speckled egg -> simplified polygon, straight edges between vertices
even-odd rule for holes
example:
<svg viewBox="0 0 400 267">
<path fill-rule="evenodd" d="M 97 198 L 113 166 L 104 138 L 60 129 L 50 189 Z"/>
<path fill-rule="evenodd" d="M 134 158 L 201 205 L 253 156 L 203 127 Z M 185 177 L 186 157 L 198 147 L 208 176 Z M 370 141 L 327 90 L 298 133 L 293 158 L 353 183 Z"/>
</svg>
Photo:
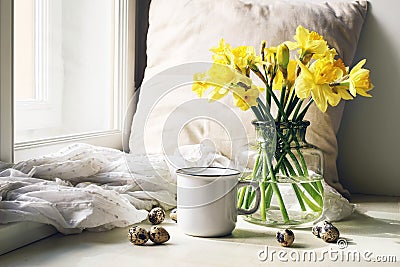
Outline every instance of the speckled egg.
<svg viewBox="0 0 400 267">
<path fill-rule="evenodd" d="M 328 243 L 335 242 L 339 239 L 340 233 L 338 229 L 334 226 L 331 224 L 327 224 L 326 226 L 321 229 L 320 234 L 321 239 Z"/>
<path fill-rule="evenodd" d="M 177 209 L 176 208 L 172 210 L 171 210 L 170 214 L 170 218 L 174 221 L 177 222 Z"/>
<path fill-rule="evenodd" d="M 167 230 L 161 226 L 152 226 L 149 231 L 148 235 L 149 235 L 150 240 L 156 244 L 161 244 L 167 242 L 170 238 L 170 236 Z"/>
<path fill-rule="evenodd" d="M 320 232 L 322 228 L 326 224 L 330 222 L 327 221 L 321 221 L 319 222 L 312 227 L 312 231 L 313 235 L 314 235 L 319 238 L 320 238 Z"/>
<path fill-rule="evenodd" d="M 294 241 L 295 237 L 293 232 L 291 230 L 287 229 L 283 230 L 279 230 L 276 235 L 276 239 L 281 246 L 287 247 L 292 245 Z"/>
<path fill-rule="evenodd" d="M 157 208 L 154 208 L 149 212 L 148 217 L 149 221 L 154 225 L 160 224 L 160 223 L 164 221 L 165 217 L 165 212 L 162 208 L 158 207 L 155 207 Z"/>
<path fill-rule="evenodd" d="M 130 242 L 136 245 L 142 245 L 146 243 L 148 241 L 149 237 L 147 230 L 139 226 L 134 226 L 128 229 L 128 237 Z"/>
<path fill-rule="evenodd" d="M 339 230 L 331 223 L 327 221 L 322 221 L 318 223 L 312 228 L 312 233 L 326 242 L 335 242 L 339 239 L 340 234 Z"/>
</svg>

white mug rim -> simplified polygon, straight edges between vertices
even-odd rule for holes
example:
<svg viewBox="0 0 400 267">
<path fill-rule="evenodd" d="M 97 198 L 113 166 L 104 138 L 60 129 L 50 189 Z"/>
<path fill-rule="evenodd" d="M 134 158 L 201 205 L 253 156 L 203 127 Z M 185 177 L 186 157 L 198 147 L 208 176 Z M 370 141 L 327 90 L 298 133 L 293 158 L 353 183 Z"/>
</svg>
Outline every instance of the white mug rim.
<svg viewBox="0 0 400 267">
<path fill-rule="evenodd" d="M 236 177 L 240 175 L 240 171 L 237 170 L 232 168 L 222 167 L 214 167 L 208 166 L 206 167 L 187 167 L 176 170 L 176 174 L 179 175 L 191 178 L 197 178 L 195 177 L 201 178 L 205 178 L 214 179 L 220 177 L 225 178 L 229 178 Z M 230 173 L 223 173 L 213 174 L 201 173 L 199 172 L 206 169 L 223 170 L 227 171 L 225 170 L 233 171 Z M 198 170 L 197 172 L 194 170 Z"/>
</svg>

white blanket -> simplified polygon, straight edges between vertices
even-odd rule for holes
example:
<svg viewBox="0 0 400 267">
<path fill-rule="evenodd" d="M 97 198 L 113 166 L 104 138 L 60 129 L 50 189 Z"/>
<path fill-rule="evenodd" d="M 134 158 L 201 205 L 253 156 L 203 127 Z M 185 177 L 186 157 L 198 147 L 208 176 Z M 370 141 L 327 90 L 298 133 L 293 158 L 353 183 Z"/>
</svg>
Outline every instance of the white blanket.
<svg viewBox="0 0 400 267">
<path fill-rule="evenodd" d="M 54 154 L 21 162 L 14 166 L 14 169 L 8 169 L 0 172 L 0 223 L 5 223 L 21 221 L 34 221 L 53 225 L 61 232 L 65 234 L 78 233 L 84 229 L 95 230 L 105 230 L 115 227 L 122 227 L 142 221 L 147 218 L 147 211 L 157 204 L 168 210 L 176 205 L 176 187 L 170 177 L 168 168 L 161 156 L 151 156 L 147 157 L 130 155 L 117 150 L 81 144 L 76 144 L 66 148 L 59 152 Z"/>
<path fill-rule="evenodd" d="M 167 210 L 176 206 L 176 182 L 173 174 L 177 164 L 181 167 L 196 166 L 227 166 L 229 160 L 217 154 L 209 152 L 207 146 L 199 145 L 183 147 L 180 156 L 171 156 L 166 160 L 162 155 L 144 156 L 136 156 L 112 149 L 92 146 L 84 144 L 75 144 L 64 149 L 57 153 L 21 162 L 17 164 L 12 168 L 0 172 L 0 224 L 22 221 L 31 221 L 50 224 L 56 227 L 59 232 L 66 234 L 78 233 L 85 229 L 95 231 L 102 231 L 117 227 L 123 227 L 146 220 L 148 211 L 154 206 L 160 206 Z M 354 207 L 332 188 L 325 188 L 325 205 L 324 216 L 330 220 L 338 220 L 351 214 Z"/>
</svg>

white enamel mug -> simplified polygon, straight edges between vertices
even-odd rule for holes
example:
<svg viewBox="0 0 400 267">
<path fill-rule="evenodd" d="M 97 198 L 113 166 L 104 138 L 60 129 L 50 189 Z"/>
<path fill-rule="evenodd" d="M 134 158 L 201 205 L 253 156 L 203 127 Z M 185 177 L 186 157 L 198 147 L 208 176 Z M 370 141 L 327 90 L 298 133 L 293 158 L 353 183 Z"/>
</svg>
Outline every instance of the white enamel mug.
<svg viewBox="0 0 400 267">
<path fill-rule="evenodd" d="M 234 230 L 237 220 L 237 215 L 248 214 L 254 213 L 258 208 L 260 201 L 260 191 L 258 187 L 258 183 L 247 181 L 238 181 L 240 172 L 234 169 L 214 167 L 190 167 L 176 170 L 177 178 L 177 204 L 178 224 L 185 234 L 203 237 L 211 237 L 224 236 L 229 234 Z M 237 209 L 237 194 L 238 188 L 247 185 L 252 185 L 256 190 L 256 205 L 249 210 Z"/>
</svg>

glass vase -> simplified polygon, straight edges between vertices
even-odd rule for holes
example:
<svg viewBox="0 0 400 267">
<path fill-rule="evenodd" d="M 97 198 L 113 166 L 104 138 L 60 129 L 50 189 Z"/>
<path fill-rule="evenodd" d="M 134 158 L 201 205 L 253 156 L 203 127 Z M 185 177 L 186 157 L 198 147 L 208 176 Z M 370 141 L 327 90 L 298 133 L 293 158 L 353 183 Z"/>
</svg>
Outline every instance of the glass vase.
<svg viewBox="0 0 400 267">
<path fill-rule="evenodd" d="M 310 225 L 321 216 L 323 209 L 323 152 L 315 146 L 308 143 L 305 139 L 307 128 L 310 124 L 308 121 L 275 123 L 275 131 L 271 130 L 270 124 L 262 121 L 253 121 L 256 132 L 256 143 L 245 153 L 248 158 L 247 163 L 248 173 L 241 179 L 258 181 L 261 192 L 261 202 L 257 213 L 243 217 L 246 221 L 267 226 L 294 226 L 305 227 Z M 253 188 L 245 187 L 238 192 L 238 206 L 247 209 L 253 205 L 255 193 Z"/>
</svg>

